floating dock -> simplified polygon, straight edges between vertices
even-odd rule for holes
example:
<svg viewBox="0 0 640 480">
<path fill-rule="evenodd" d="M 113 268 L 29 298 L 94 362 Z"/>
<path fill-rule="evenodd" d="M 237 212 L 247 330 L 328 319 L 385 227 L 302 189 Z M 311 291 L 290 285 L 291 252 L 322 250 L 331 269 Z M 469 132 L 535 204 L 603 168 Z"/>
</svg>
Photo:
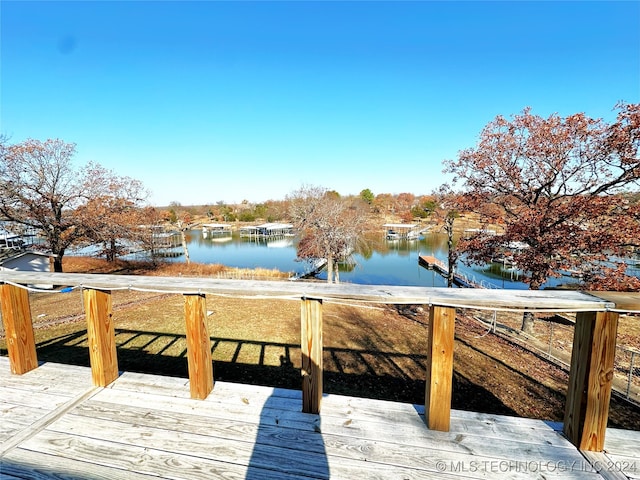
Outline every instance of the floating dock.
<svg viewBox="0 0 640 480">
<path fill-rule="evenodd" d="M 416 224 L 384 224 L 385 232 L 385 236 L 387 240 L 413 240 L 418 239 L 421 234 L 428 230 L 428 227 L 422 228 Z"/>
<path fill-rule="evenodd" d="M 447 278 L 449 274 L 448 266 L 442 261 L 433 256 L 427 255 L 419 255 L 418 260 L 419 265 L 435 271 L 445 278 Z M 470 279 L 466 276 L 458 273 L 454 273 L 454 284 L 460 287 L 467 288 L 485 288 L 484 286 Z"/>
</svg>

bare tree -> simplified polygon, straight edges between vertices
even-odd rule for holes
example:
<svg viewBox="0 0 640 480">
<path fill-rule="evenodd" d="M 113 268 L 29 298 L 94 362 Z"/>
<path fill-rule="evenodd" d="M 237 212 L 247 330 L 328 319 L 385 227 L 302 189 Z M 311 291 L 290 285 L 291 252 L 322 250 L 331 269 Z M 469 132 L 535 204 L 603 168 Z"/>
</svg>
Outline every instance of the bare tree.
<svg viewBox="0 0 640 480">
<path fill-rule="evenodd" d="M 180 233 L 181 242 L 185 256 L 185 263 L 190 265 L 190 259 L 187 240 L 186 237 L 186 230 L 191 229 L 191 216 L 189 212 L 183 210 L 176 213 L 176 218 L 174 224 Z"/>
<path fill-rule="evenodd" d="M 47 248 L 54 256 L 54 271 L 62 272 L 62 260 L 66 250 L 80 239 L 93 236 L 91 225 L 87 225 L 89 207 L 96 207 L 107 199 L 114 200 L 124 192 L 109 189 L 118 184 L 117 178 L 106 174 L 107 171 L 96 165 L 91 165 L 84 169 L 78 169 L 73 165 L 72 160 L 75 150 L 75 144 L 64 142 L 58 139 L 42 141 L 30 139 L 10 146 L 6 141 L 2 142 L 0 172 L 0 214 L 10 221 L 35 229 L 45 238 Z M 97 172 L 103 173 L 105 177 L 93 178 Z"/>
<path fill-rule="evenodd" d="M 127 253 L 134 244 L 138 243 L 140 226 L 145 221 L 141 207 L 147 197 L 147 193 L 141 182 L 127 177 L 121 177 L 99 165 L 91 163 L 84 169 L 86 181 L 83 191 L 85 202 L 76 209 L 76 216 L 82 220 L 86 238 L 91 244 L 103 245 L 100 253 L 104 255 L 108 261 L 114 261 L 117 256 L 123 253 Z"/>
<path fill-rule="evenodd" d="M 451 191 L 444 185 L 440 190 L 433 195 L 433 199 L 425 203 L 425 208 L 436 222 L 442 223 L 442 230 L 447 234 L 447 287 L 452 288 L 454 284 L 455 273 L 460 256 L 460 252 L 456 247 L 454 240 L 455 228 L 455 222 L 460 216 L 460 212 L 465 209 L 465 197 Z"/>
<path fill-rule="evenodd" d="M 166 217 L 163 212 L 151 206 L 147 206 L 140 210 L 143 219 L 137 231 L 136 243 L 140 244 L 144 251 L 149 252 L 152 264 L 157 265 L 161 257 L 158 252 L 164 248 L 165 243 L 157 233 L 164 232 L 164 225 L 166 221 Z"/>
<path fill-rule="evenodd" d="M 352 254 L 360 237 L 362 225 L 365 218 L 364 213 L 359 204 L 349 204 L 333 192 L 329 192 L 322 187 L 310 186 L 305 186 L 287 197 L 290 204 L 290 215 L 296 228 L 300 233 L 297 256 L 301 259 L 321 259 L 326 260 L 328 283 L 339 283 L 339 275 L 338 262 L 349 258 Z"/>
</svg>

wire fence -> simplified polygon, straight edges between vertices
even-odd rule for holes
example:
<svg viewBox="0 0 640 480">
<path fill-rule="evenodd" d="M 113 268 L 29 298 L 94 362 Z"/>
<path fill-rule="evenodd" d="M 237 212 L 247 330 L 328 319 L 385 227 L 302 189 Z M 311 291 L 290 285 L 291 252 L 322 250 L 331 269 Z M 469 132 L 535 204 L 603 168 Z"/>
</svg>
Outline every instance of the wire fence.
<svg viewBox="0 0 640 480">
<path fill-rule="evenodd" d="M 522 321 L 522 316 L 493 312 L 478 312 L 474 312 L 474 317 L 483 322 L 490 331 L 507 337 L 511 340 L 544 357 L 555 364 L 568 371 L 570 367 L 573 342 L 575 319 L 575 314 L 545 316 L 539 316 L 536 321 L 533 335 L 523 335 L 520 329 Z M 640 406 L 640 316 L 620 315 L 619 331 L 614 363 L 613 389 L 616 394 Z"/>
<path fill-rule="evenodd" d="M 624 393 L 625 398 L 632 400 L 635 403 L 640 403 L 640 393 L 637 392 L 640 390 L 640 350 L 631 347 L 619 346 L 616 351 L 616 374 L 626 375 L 626 387 Z"/>
</svg>

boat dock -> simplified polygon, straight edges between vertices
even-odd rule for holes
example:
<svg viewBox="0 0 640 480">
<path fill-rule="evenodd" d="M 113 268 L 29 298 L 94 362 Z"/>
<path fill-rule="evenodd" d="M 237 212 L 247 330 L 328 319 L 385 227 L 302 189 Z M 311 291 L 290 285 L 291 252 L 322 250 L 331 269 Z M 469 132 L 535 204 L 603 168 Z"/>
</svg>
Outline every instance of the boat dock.
<svg viewBox="0 0 640 480">
<path fill-rule="evenodd" d="M 449 274 L 448 266 L 442 261 L 433 256 L 427 255 L 418 255 L 418 261 L 419 265 L 425 268 L 430 269 L 435 271 L 445 278 L 447 278 Z M 478 282 L 474 279 L 455 271 L 453 281 L 458 287 L 469 288 L 496 288 L 496 287 L 486 282 Z"/>
<path fill-rule="evenodd" d="M 229 224 L 210 223 L 206 224 L 202 224 L 202 235 L 204 238 L 211 237 L 232 235 L 232 226 Z"/>
<path fill-rule="evenodd" d="M 292 224 L 276 223 L 266 223 L 262 225 L 241 227 L 239 230 L 240 232 L 240 237 L 257 238 L 268 238 L 279 237 L 294 236 L 293 226 Z"/>
<path fill-rule="evenodd" d="M 413 240 L 418 239 L 421 234 L 428 230 L 428 227 L 421 228 L 421 226 L 416 224 L 384 224 L 385 232 L 385 236 L 387 240 Z"/>
</svg>

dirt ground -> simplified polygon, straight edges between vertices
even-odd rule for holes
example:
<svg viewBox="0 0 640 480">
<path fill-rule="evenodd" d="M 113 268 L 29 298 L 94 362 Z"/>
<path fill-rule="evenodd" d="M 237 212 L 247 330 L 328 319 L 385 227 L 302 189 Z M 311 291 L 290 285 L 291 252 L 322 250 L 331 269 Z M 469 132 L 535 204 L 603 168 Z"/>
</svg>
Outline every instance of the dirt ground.
<svg viewBox="0 0 640 480">
<path fill-rule="evenodd" d="M 338 393 L 414 403 L 424 403 L 428 309 L 419 306 L 349 305 L 327 302 L 324 306 L 324 388 L 327 393 Z M 473 411 L 562 421 L 568 378 L 567 370 L 548 361 L 540 352 L 534 353 L 492 332 L 475 312 L 459 311 L 456 321 L 456 340 L 454 358 L 453 408 Z M 300 389 L 300 304 L 294 301 L 207 296 L 207 307 L 216 379 Z M 187 377 L 186 346 L 183 318 L 183 300 L 180 295 L 121 291 L 113 291 L 113 301 L 119 369 Z M 39 360 L 88 365 L 89 359 L 81 294 L 78 290 L 67 293 L 30 293 L 31 311 L 34 324 Z M 219 266 L 183 265 L 161 266 L 151 271 L 148 266 L 123 262 L 110 264 L 94 259 L 65 258 L 65 272 L 124 273 L 184 276 L 210 275 L 261 278 L 278 278 L 278 272 L 239 272 Z M 614 397 L 611 404 L 610 426 L 640 430 L 640 408 Z M 638 320 L 637 316 L 631 321 L 621 323 L 620 337 L 635 345 L 638 341 Z M 552 348 L 570 348 L 571 332 L 556 328 Z M 542 342 L 549 334 L 549 321 L 538 321 L 536 326 Z M 0 354 L 7 355 L 4 332 L 0 332 Z M 518 319 L 499 318 L 504 324 Z"/>
</svg>

